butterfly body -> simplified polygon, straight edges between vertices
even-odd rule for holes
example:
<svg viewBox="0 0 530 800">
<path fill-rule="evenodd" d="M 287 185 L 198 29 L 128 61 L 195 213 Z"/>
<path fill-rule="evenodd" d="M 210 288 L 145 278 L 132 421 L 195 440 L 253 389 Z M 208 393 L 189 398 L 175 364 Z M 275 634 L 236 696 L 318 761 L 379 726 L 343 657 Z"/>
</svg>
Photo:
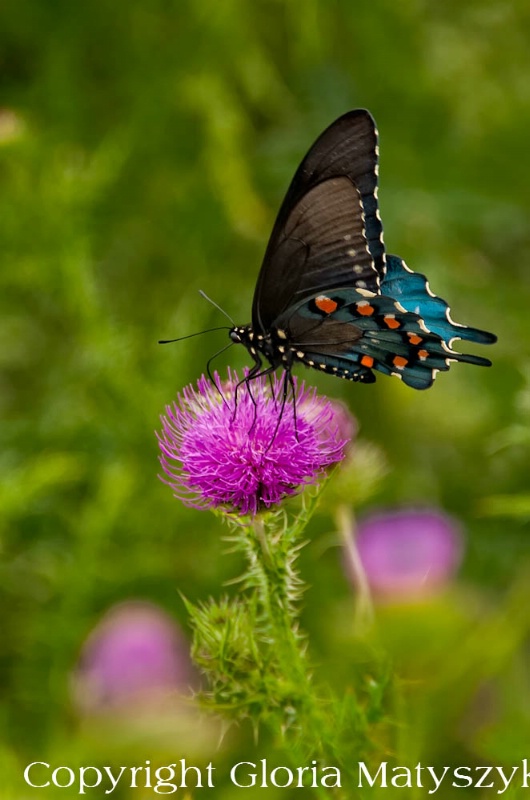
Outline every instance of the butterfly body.
<svg viewBox="0 0 530 800">
<path fill-rule="evenodd" d="M 431 386 L 438 371 L 447 371 L 454 360 L 486 366 L 491 363 L 482 357 L 462 354 L 451 348 L 456 338 L 486 344 L 496 341 L 495 335 L 453 322 L 446 302 L 432 293 L 424 275 L 412 272 L 398 256 L 386 255 L 377 200 L 378 151 L 376 126 L 368 111 L 360 109 L 341 116 L 317 139 L 295 174 L 276 220 L 257 282 L 252 309 L 252 324 L 230 330 L 231 341 L 245 345 L 255 363 L 246 379 L 283 367 L 289 379 L 295 362 L 353 381 L 374 383 L 376 371 L 401 378 L 408 385 L 419 390 Z M 262 370 L 264 357 L 269 364 Z"/>
</svg>

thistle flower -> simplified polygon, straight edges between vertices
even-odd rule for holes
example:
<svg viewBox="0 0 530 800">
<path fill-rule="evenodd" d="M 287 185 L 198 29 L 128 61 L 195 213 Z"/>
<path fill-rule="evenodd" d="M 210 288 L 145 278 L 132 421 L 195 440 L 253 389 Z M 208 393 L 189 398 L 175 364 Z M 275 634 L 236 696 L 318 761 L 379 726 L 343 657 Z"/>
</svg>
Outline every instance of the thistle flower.
<svg viewBox="0 0 530 800">
<path fill-rule="evenodd" d="M 327 468 L 342 460 L 347 439 L 343 408 L 340 416 L 330 401 L 317 395 L 316 390 L 294 380 L 294 398 L 289 397 L 282 411 L 283 380 L 273 377 L 271 387 L 265 377 L 254 379 L 249 386 L 240 385 L 235 401 L 235 387 L 239 381 L 237 373 L 231 372 L 227 383 L 222 386 L 223 398 L 212 383 L 203 376 L 195 387 L 187 386 L 172 406 L 167 406 L 158 438 L 161 451 L 160 462 L 165 475 L 161 478 L 173 488 L 174 494 L 186 504 L 198 508 L 219 508 L 242 515 L 255 515 L 259 510 L 274 506 L 287 496 L 297 494 L 306 484 L 317 483 Z"/>
<path fill-rule="evenodd" d="M 84 643 L 79 664 L 73 678 L 73 689 L 75 705 L 84 713 L 97 713 L 110 710 L 147 708 L 167 703 L 167 698 L 176 692 L 187 693 L 194 679 L 188 645 L 174 621 L 163 611 L 153 604 L 137 601 L 127 601 L 111 608 L 99 622 Z"/>
<path fill-rule="evenodd" d="M 435 509 L 403 509 L 376 514 L 360 522 L 358 526 L 356 541 L 359 557 L 369 584 L 377 595 L 396 598 L 427 595 L 447 584 L 455 573 L 461 561 L 462 545 L 459 527 L 450 517 Z"/>
</svg>

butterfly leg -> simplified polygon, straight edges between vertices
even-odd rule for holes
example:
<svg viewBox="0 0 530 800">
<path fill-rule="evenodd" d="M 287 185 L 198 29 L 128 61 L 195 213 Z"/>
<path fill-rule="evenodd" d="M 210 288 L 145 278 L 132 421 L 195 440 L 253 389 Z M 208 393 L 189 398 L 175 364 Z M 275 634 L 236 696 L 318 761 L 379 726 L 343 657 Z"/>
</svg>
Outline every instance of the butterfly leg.
<svg viewBox="0 0 530 800">
<path fill-rule="evenodd" d="M 232 342 L 230 344 L 224 347 L 216 353 L 207 361 L 206 368 L 207 375 L 219 394 L 225 404 L 227 404 L 227 400 L 224 396 L 222 391 L 214 377 L 211 371 L 211 364 L 214 359 L 230 347 L 232 346 Z"/>
<path fill-rule="evenodd" d="M 236 384 L 234 391 L 234 411 L 232 419 L 232 425 L 235 420 L 237 409 L 238 390 L 241 385 L 245 384 L 249 393 L 252 402 L 254 406 L 254 420 L 253 425 L 255 424 L 256 408 L 256 404 L 253 395 L 249 388 L 249 382 L 254 378 L 259 376 L 262 365 L 262 361 L 257 354 L 253 354 L 254 361 L 254 365 L 246 376 Z"/>
<path fill-rule="evenodd" d="M 269 385 L 271 393 L 271 395 L 274 401 L 275 407 L 276 408 L 277 408 L 276 395 L 275 397 L 272 379 L 272 373 L 269 373 Z"/>
<path fill-rule="evenodd" d="M 296 393 L 294 381 L 291 371 L 287 369 L 286 374 L 291 389 L 293 402 L 293 416 L 296 440 L 299 442 L 297 423 L 296 400 Z M 285 399 L 284 404 L 285 406 Z"/>
<path fill-rule="evenodd" d="M 283 384 L 282 399 L 277 423 L 271 440 L 265 452 L 269 450 L 273 443 L 278 432 L 280 426 L 287 400 L 289 387 L 291 388 L 293 395 L 293 407 L 295 430 L 295 435 L 298 442 L 297 421 L 295 403 L 295 390 L 293 377 L 290 369 L 285 369 L 283 380 Z"/>
<path fill-rule="evenodd" d="M 250 384 L 251 380 L 266 376 L 270 376 L 274 373 L 276 368 L 271 365 L 264 370 L 256 372 L 251 371 L 242 382 L 246 382 L 247 390 L 254 405 L 254 412 L 253 421 L 249 433 L 253 431 L 257 418 L 257 405 L 251 391 Z M 271 383 L 271 395 L 275 403 L 276 402 L 272 388 L 272 381 Z"/>
</svg>

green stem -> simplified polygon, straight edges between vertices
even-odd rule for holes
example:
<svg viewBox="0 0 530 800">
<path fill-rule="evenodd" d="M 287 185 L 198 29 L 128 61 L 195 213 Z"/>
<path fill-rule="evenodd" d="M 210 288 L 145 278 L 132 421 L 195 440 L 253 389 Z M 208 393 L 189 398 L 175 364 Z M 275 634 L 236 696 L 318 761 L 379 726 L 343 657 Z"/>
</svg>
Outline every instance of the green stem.
<svg viewBox="0 0 530 800">
<path fill-rule="evenodd" d="M 294 731 L 296 735 L 290 737 L 290 750 L 297 767 L 309 757 L 320 759 L 329 764 L 336 764 L 337 749 L 335 745 L 334 720 L 329 719 L 322 705 L 315 696 L 306 651 L 305 639 L 299 630 L 299 616 L 297 599 L 300 594 L 300 585 L 294 566 L 300 547 L 299 536 L 306 526 L 299 519 L 289 527 L 267 526 L 265 520 L 261 517 L 255 520 L 252 528 L 248 529 L 249 558 L 251 562 L 251 572 L 255 577 L 254 585 L 258 593 L 262 614 L 263 629 L 270 641 L 269 651 L 273 667 L 280 681 L 283 691 L 280 697 L 271 697 L 271 707 L 280 707 L 282 715 L 281 726 L 284 731 Z M 313 790 L 318 797 L 342 797 L 341 791 L 318 787 Z M 304 517 L 308 518 L 314 509 L 312 502 L 310 508 L 304 507 Z"/>
<path fill-rule="evenodd" d="M 336 517 L 337 524 L 344 546 L 348 568 L 357 591 L 354 624 L 355 629 L 358 634 L 363 634 L 373 626 L 374 618 L 374 611 L 371 593 L 367 578 L 355 543 L 355 517 L 349 506 L 341 505 L 337 508 Z"/>
<path fill-rule="evenodd" d="M 305 662 L 305 652 L 302 648 L 302 638 L 298 631 L 298 615 L 294 598 L 298 592 L 296 588 L 298 580 L 292 566 L 297 554 L 297 548 L 294 542 L 288 547 L 271 546 L 263 518 L 257 518 L 254 523 L 253 528 L 256 546 L 254 550 L 255 562 L 261 573 L 259 588 L 260 599 L 265 619 L 270 624 L 265 626 L 272 634 L 274 654 L 280 665 L 283 673 L 290 676 L 290 680 L 299 685 L 299 681 L 303 676 L 304 684 L 307 680 L 307 670 Z"/>
</svg>

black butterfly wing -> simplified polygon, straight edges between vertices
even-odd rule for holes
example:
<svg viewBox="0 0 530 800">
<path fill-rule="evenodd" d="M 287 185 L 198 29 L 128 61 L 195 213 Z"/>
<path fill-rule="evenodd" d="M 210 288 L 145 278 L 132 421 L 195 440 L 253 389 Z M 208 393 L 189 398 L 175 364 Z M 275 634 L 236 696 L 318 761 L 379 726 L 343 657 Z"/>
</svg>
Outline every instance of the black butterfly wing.
<svg viewBox="0 0 530 800">
<path fill-rule="evenodd" d="M 363 289 L 372 288 L 376 275 L 364 232 L 364 220 L 359 192 L 348 178 L 342 177 L 327 180 L 310 189 L 294 208 L 286 222 L 283 233 L 271 260 L 267 263 L 266 280 L 256 308 L 261 329 L 266 331 L 274 321 L 280 319 L 287 310 L 306 298 L 315 295 L 320 291 L 329 292 L 335 287 L 353 285 Z"/>
<path fill-rule="evenodd" d="M 417 389 L 430 388 L 438 371 L 447 371 L 454 360 L 488 367 L 492 363 L 482 357 L 453 351 L 450 346 L 450 339 L 427 329 L 421 315 L 405 309 L 397 299 L 382 295 L 362 296 L 354 288 L 337 289 L 324 297 L 316 296 L 290 309 L 278 322 L 286 333 L 286 339 L 295 358 L 309 366 L 345 378 L 372 383 L 375 379 L 372 370 L 399 377 L 408 385 Z"/>
<path fill-rule="evenodd" d="M 345 285 L 376 291 L 385 272 L 385 259 L 381 225 L 377 204 L 377 131 L 372 117 L 366 110 L 360 109 L 348 113 L 337 120 L 319 137 L 306 156 L 295 174 L 282 205 L 272 232 L 258 279 L 253 304 L 252 317 L 254 331 L 266 332 L 283 311 L 291 305 L 322 290 Z"/>
</svg>

